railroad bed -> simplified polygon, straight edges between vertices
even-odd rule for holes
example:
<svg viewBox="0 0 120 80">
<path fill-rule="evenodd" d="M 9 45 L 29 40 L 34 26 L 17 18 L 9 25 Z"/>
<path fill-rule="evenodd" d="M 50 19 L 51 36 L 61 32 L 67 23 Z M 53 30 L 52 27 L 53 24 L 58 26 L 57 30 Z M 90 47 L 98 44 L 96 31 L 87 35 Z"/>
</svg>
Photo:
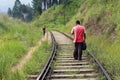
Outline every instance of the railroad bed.
<svg viewBox="0 0 120 80">
<path fill-rule="evenodd" d="M 74 60 L 73 55 L 74 46 L 72 41 L 68 38 L 62 34 L 57 32 L 52 32 L 58 45 L 57 54 L 55 58 L 55 60 L 52 65 L 52 70 L 51 74 L 48 79 L 49 80 L 100 80 L 100 79 L 99 75 L 100 76 L 96 69 L 93 68 L 93 64 L 91 64 L 88 58 L 85 54 L 84 52 L 83 54 L 82 61 Z"/>
<path fill-rule="evenodd" d="M 73 55 L 74 45 L 70 37 L 69 37 L 62 33 L 56 31 L 52 31 L 51 34 L 52 39 L 53 43 L 53 47 L 51 56 L 49 57 L 48 61 L 44 67 L 41 73 L 40 74 L 36 74 L 29 77 L 29 80 L 111 80 L 111 79 L 105 70 L 99 62 L 94 56 L 93 54 L 89 53 L 89 51 L 86 52 L 85 50 L 83 53 L 82 59 L 81 61 L 75 60 L 74 61 Z M 89 58 L 88 54 L 92 57 L 95 62 L 91 62 L 90 58 Z M 96 66 L 95 68 L 95 64 L 97 63 L 99 70 L 99 72 Z M 104 74 L 104 78 L 103 76 Z M 105 79 L 102 79 L 103 78 Z"/>
</svg>

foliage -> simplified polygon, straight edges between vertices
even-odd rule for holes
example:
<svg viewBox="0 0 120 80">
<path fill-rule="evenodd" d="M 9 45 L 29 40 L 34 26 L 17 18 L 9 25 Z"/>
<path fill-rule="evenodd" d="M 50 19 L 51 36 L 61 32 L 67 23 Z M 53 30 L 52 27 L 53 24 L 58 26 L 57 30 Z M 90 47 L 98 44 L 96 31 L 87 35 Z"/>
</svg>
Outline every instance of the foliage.
<svg viewBox="0 0 120 80">
<path fill-rule="evenodd" d="M 120 69 L 119 63 L 120 65 L 119 61 L 118 63 L 120 55 L 119 54 L 119 49 L 118 49 L 120 44 L 119 39 L 120 39 L 119 34 L 120 36 L 120 29 L 117 28 L 120 28 L 119 24 L 120 24 L 119 20 L 120 18 L 118 15 L 120 10 L 118 10 L 118 7 L 120 7 L 118 4 L 120 3 L 120 1 L 113 2 L 112 0 L 95 0 L 97 1 L 91 0 L 86 0 L 88 1 L 83 1 L 83 3 L 80 8 L 80 12 L 79 12 L 66 24 L 71 28 L 67 28 L 70 30 L 61 29 L 65 32 L 66 30 L 69 34 L 71 29 L 75 24 L 72 22 L 75 22 L 78 18 L 82 23 L 83 26 L 84 24 L 87 30 L 87 40 L 88 48 L 90 49 L 103 65 L 112 78 L 114 80 L 119 80 L 120 78 Z"/>
<path fill-rule="evenodd" d="M 3 46 L 6 45 L 5 47 L 1 48 L 0 50 L 4 52 L 5 49 L 11 52 L 13 52 L 9 46 L 9 45 L 13 45 L 12 47 L 17 50 L 15 50 L 15 52 L 20 51 L 21 55 L 17 55 L 18 58 L 22 56 L 22 52 L 27 52 L 25 51 L 29 48 L 27 47 L 30 46 L 34 45 L 40 35 L 41 34 L 36 34 L 41 30 L 41 26 L 46 26 L 48 30 L 52 30 L 56 29 L 67 33 L 70 34 L 70 31 L 73 26 L 75 26 L 75 22 L 76 20 L 80 20 L 82 24 L 86 27 L 87 36 L 87 40 L 86 40 L 88 47 L 90 50 L 97 58 L 100 61 L 107 71 L 111 76 L 113 80 L 119 80 L 120 78 L 120 64 L 119 60 L 120 54 L 119 56 L 120 38 L 120 9 L 119 11 L 120 5 L 119 6 L 120 2 L 119 0 L 59 0 L 60 5 L 57 4 L 56 0 L 41 0 L 38 7 L 42 9 L 44 10 L 42 10 L 42 14 L 38 17 L 37 15 L 36 19 L 30 24 L 34 24 L 29 27 L 27 27 L 28 23 L 27 25 L 22 23 L 21 21 L 17 21 L 17 23 L 13 21 L 9 20 L 5 17 L 0 20 L 0 35 L 1 33 L 0 40 L 1 38 L 0 43 L 1 42 Z M 5 51 L 6 55 L 14 56 L 12 59 L 8 56 L 0 55 L 2 56 L 1 61 L 2 65 L 0 70 L 4 69 L 3 70 L 1 74 L 0 72 L 0 76 L 4 77 L 9 74 L 8 66 L 12 66 L 7 63 L 10 58 L 12 63 L 13 64 L 17 63 L 18 59 L 15 57 L 16 53 L 11 54 L 7 54 L 10 52 L 6 52 Z M 27 73 L 31 74 L 31 72 L 35 73 L 38 68 L 35 62 L 36 62 L 37 59 L 32 59 L 32 61 L 26 65 L 25 70 L 25 74 Z M 39 57 L 41 58 L 42 54 L 34 54 L 38 56 L 34 57 L 34 58 Z M 14 22 L 16 27 L 10 27 Z M 2 20 L 6 20 L 4 21 L 10 23 L 4 24 Z M 10 40 L 10 44 L 6 44 L 4 43 L 8 43 L 9 39 Z M 43 9 L 42 7 L 42 2 L 44 6 Z M 19 25 L 23 26 L 22 28 L 17 25 Z M 35 65 L 35 66 L 30 64 L 35 63 Z M 17 74 L 22 75 L 22 72 Z M 40 48 L 40 50 L 45 50 L 42 48 Z M 32 2 L 36 1 L 37 2 L 39 0 L 35 0 Z M 15 45 L 16 43 L 18 46 L 16 47 Z M 35 70 L 31 69 L 35 67 Z M 46 11 L 46 7 L 50 9 L 47 9 Z M 33 25 L 36 26 L 37 27 L 32 27 L 34 26 Z M 37 4 L 36 2 L 36 6 L 37 8 Z M 24 9 L 26 9 L 25 6 Z M 36 37 L 33 36 L 36 35 Z M 14 40 L 15 42 L 15 44 L 14 44 Z M 20 49 L 17 48 L 20 47 Z M 5 66 L 4 68 L 2 67 Z"/>
<path fill-rule="evenodd" d="M 23 21 L 18 20 L 14 20 L 10 18 L 5 15 L 0 15 L 0 46 L 1 44 L 0 49 L 0 65 L 1 63 L 0 70 L 0 80 L 9 80 L 11 79 L 7 79 L 10 74 L 12 75 L 11 72 L 11 67 L 15 65 L 19 62 L 20 58 L 24 56 L 27 52 L 30 47 L 36 45 L 37 40 L 38 41 L 42 34 L 40 33 L 42 33 L 40 28 L 36 27 L 35 28 L 32 24 L 28 24 L 21 22 Z M 16 79 L 12 79 L 10 80 L 14 80 Z M 14 76 L 9 76 L 12 77 Z"/>
<path fill-rule="evenodd" d="M 43 67 L 45 64 L 50 54 L 51 47 L 50 43 L 49 45 L 47 41 L 43 42 L 42 45 L 37 49 L 39 50 L 37 50 L 33 53 L 32 58 L 28 61 L 23 70 L 19 71 L 11 72 L 13 73 L 9 74 L 10 75 L 6 78 L 4 79 L 9 80 L 17 80 L 15 79 L 20 80 L 28 80 L 28 75 L 33 75 L 40 72 L 43 68 Z"/>
<path fill-rule="evenodd" d="M 42 14 L 39 18 L 38 16 L 37 18 L 34 22 L 34 26 L 35 25 L 39 27 L 40 26 L 52 24 L 57 25 L 66 25 L 67 21 L 68 23 L 69 21 L 72 17 L 73 16 L 78 12 L 78 7 L 80 7 L 82 1 L 80 0 L 78 1 L 81 2 L 77 4 L 77 1 L 72 1 L 71 3 L 67 4 L 66 8 L 65 6 L 65 9 L 63 5 L 59 5 L 55 7 L 54 6 L 50 8 L 45 11 L 44 10 Z"/>
<path fill-rule="evenodd" d="M 20 4 L 22 3 L 18 0 L 16 0 L 14 5 L 13 9 L 8 8 L 8 15 L 11 17 L 23 20 L 23 21 L 28 22 L 32 20 L 33 18 L 33 10 L 30 5 L 28 5 Z"/>
<path fill-rule="evenodd" d="M 86 41 L 88 45 L 88 47 L 94 54 L 104 66 L 105 68 L 111 76 L 113 80 L 118 80 L 120 79 L 119 74 L 120 69 L 118 64 L 120 64 L 118 61 L 119 61 L 119 50 L 120 30 L 120 19 L 119 15 L 120 10 L 118 10 L 120 6 L 120 4 L 119 6 L 120 1 L 106 0 L 72 0 L 72 2 L 65 7 L 63 8 L 64 3 L 61 4 L 63 5 L 60 5 L 54 8 L 55 7 L 52 7 L 44 12 L 42 14 L 34 23 L 39 26 L 40 25 L 46 25 L 48 29 L 49 28 L 56 29 L 67 33 L 70 34 L 70 31 L 73 26 L 75 26 L 75 22 L 76 20 L 80 20 L 83 26 L 84 25 L 86 27 L 87 33 L 87 39 Z M 69 3 L 70 0 L 68 0 Z M 65 27 L 64 25 L 65 23 Z M 52 16 L 49 16 L 50 15 Z"/>
<path fill-rule="evenodd" d="M 34 15 L 32 7 L 29 5 L 23 5 L 25 4 L 21 5 L 21 7 L 23 18 L 25 22 L 30 22 L 33 18 Z"/>
<path fill-rule="evenodd" d="M 28 74 L 34 74 L 41 71 L 42 70 L 44 66 L 47 61 L 50 54 L 51 49 L 51 45 L 47 43 L 49 42 L 46 41 L 42 43 L 42 44 L 37 51 L 33 53 L 33 57 L 32 57 L 30 61 L 29 59 L 29 61 L 26 65 L 24 69 L 24 72 Z"/>
<path fill-rule="evenodd" d="M 7 14 L 10 16 L 12 16 L 12 11 L 9 7 L 8 10 Z"/>
<path fill-rule="evenodd" d="M 33 5 L 34 13 L 37 14 L 41 14 L 42 12 L 42 0 L 34 0 L 32 1 Z"/>
<path fill-rule="evenodd" d="M 18 19 L 22 18 L 21 9 L 22 8 L 20 8 L 22 4 L 21 3 L 19 0 L 16 0 L 15 3 L 15 5 L 14 5 L 12 13 L 14 18 L 18 18 Z"/>
<path fill-rule="evenodd" d="M 51 7 L 51 6 L 55 6 L 59 4 L 59 1 L 57 0 L 33 0 L 32 3 L 33 3 L 33 7 L 35 15 L 39 15 L 42 14 L 43 11 Z"/>
</svg>

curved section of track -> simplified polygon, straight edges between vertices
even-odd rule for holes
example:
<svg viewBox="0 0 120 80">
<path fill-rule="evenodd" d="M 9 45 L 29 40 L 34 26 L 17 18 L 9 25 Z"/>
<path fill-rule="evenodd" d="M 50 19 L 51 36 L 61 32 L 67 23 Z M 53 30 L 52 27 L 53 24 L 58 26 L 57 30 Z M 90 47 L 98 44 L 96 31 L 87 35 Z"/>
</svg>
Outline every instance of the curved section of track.
<svg viewBox="0 0 120 80">
<path fill-rule="evenodd" d="M 64 35 L 56 31 L 54 31 L 52 32 L 58 45 L 57 56 L 56 54 L 55 61 L 53 63 L 52 68 L 52 72 L 48 79 L 51 80 L 100 80 L 100 79 L 99 75 L 100 76 L 96 69 L 95 70 L 93 66 L 90 62 L 87 56 L 85 55 L 83 55 L 83 59 L 82 61 L 74 60 L 73 55 L 74 46 L 72 40 L 71 40 Z"/>
<path fill-rule="evenodd" d="M 48 63 L 49 65 L 46 69 L 46 66 L 45 67 L 42 72 L 38 77 L 37 80 L 101 80 L 100 76 L 101 77 L 102 76 L 94 66 L 94 63 L 91 63 L 90 59 L 89 58 L 84 51 L 82 58 L 82 61 L 74 60 L 73 55 L 74 46 L 72 41 L 71 39 L 73 38 L 69 37 L 68 39 L 68 36 L 57 31 L 52 31 L 52 33 L 51 33 L 53 37 L 51 38 L 55 38 L 54 42 L 55 44 L 53 45 L 57 46 L 57 50 L 56 54 L 53 55 L 55 56 L 53 56 L 51 61 L 49 61 L 48 62 L 46 65 L 48 65 Z M 52 55 L 54 53 L 54 49 L 53 51 Z M 49 63 L 49 62 L 51 63 L 49 64 Z M 57 45 L 56 44 L 57 42 Z M 50 74 L 47 74 L 48 73 Z M 41 77 L 43 78 L 40 78 Z"/>
<path fill-rule="evenodd" d="M 97 67 L 101 73 L 104 77 L 105 80 L 112 80 L 112 79 L 107 72 L 102 65 L 96 58 L 89 50 L 86 50 L 89 57 L 90 56 L 92 58 L 95 63 L 96 63 Z M 70 39 L 73 40 L 73 38 L 61 32 L 59 33 L 61 33 Z M 58 32 L 59 32 L 59 31 L 58 30 Z M 103 80 L 103 79 L 102 78 L 102 80 Z"/>
</svg>

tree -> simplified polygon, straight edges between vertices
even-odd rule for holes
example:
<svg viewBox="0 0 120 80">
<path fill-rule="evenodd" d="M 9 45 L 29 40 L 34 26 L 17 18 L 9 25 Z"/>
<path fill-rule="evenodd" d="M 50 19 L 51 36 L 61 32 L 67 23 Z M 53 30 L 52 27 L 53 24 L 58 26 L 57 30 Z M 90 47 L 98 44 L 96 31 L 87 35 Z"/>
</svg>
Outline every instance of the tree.
<svg viewBox="0 0 120 80">
<path fill-rule="evenodd" d="M 48 8 L 52 6 L 58 5 L 60 2 L 60 0 L 34 0 L 32 1 L 33 5 L 34 13 L 37 14 L 41 14 L 42 12 L 42 10 L 46 10 Z"/>
<path fill-rule="evenodd" d="M 59 0 L 59 4 L 63 3 L 62 2 L 62 0 Z"/>
<path fill-rule="evenodd" d="M 46 10 L 47 8 L 47 2 L 49 1 L 45 0 L 42 0 L 42 3 L 45 4 L 41 6 L 43 7 L 44 5 L 44 8 L 42 9 Z"/>
<path fill-rule="evenodd" d="M 29 5 L 23 5 L 25 4 L 21 5 L 21 12 L 23 16 L 23 20 L 26 22 L 28 22 L 32 20 L 33 16 L 33 10 L 31 6 Z"/>
<path fill-rule="evenodd" d="M 52 0 L 48 0 L 47 2 L 47 6 L 48 8 L 52 6 Z"/>
<path fill-rule="evenodd" d="M 33 9 L 30 5 L 20 4 L 22 3 L 18 0 L 16 0 L 14 6 L 12 10 L 9 8 L 8 11 L 8 15 L 13 17 L 14 18 L 21 19 L 26 22 L 28 22 L 32 20 L 33 18 Z"/>
<path fill-rule="evenodd" d="M 22 5 L 20 1 L 18 0 L 16 0 L 15 3 L 14 7 L 13 8 L 13 12 L 12 10 L 13 14 L 13 17 L 16 18 L 21 18 L 22 16 L 21 9 L 21 5 Z"/>
<path fill-rule="evenodd" d="M 29 14 L 27 16 L 27 21 L 31 21 L 32 20 L 34 15 L 33 10 L 34 9 L 30 6 L 27 6 L 27 9 Z"/>
<path fill-rule="evenodd" d="M 62 7 L 65 7 L 74 1 L 72 0 L 63 0 L 62 3 L 64 6 Z"/>
<path fill-rule="evenodd" d="M 58 0 L 53 0 L 52 4 L 54 5 L 58 5 Z"/>
<path fill-rule="evenodd" d="M 7 14 L 11 17 L 12 17 L 12 12 L 11 8 L 8 8 L 8 10 Z"/>
<path fill-rule="evenodd" d="M 41 14 L 42 12 L 42 0 L 34 0 L 32 1 L 33 5 L 34 13 L 37 14 Z"/>
<path fill-rule="evenodd" d="M 66 23 L 66 13 L 65 10 L 66 12 L 65 8 L 71 3 L 72 3 L 73 0 L 60 0 L 60 3 L 63 4 L 63 10 L 64 22 L 64 26 Z"/>
</svg>

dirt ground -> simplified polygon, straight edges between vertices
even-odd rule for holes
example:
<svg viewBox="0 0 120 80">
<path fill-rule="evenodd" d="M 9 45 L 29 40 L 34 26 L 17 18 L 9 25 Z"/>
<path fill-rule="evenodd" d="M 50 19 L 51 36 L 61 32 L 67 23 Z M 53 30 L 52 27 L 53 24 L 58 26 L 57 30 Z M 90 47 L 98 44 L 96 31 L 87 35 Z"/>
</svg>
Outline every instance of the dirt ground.
<svg viewBox="0 0 120 80">
<path fill-rule="evenodd" d="M 27 62 L 28 61 L 30 61 L 28 60 L 32 58 L 32 54 L 40 47 L 41 43 L 47 39 L 48 39 L 49 42 L 48 43 L 52 42 L 51 41 L 50 33 L 48 33 L 43 37 L 41 37 L 43 38 L 39 40 L 37 45 L 33 47 L 30 48 L 25 56 L 22 57 L 17 65 L 13 66 L 11 70 L 14 72 L 14 71 L 18 70 L 22 70 L 24 66 Z M 58 44 L 70 44 L 73 42 L 67 38 L 63 35 L 55 31 L 53 31 L 53 33 L 56 38 L 56 42 L 58 42 Z"/>
<path fill-rule="evenodd" d="M 25 56 L 22 57 L 17 65 L 13 66 L 11 70 L 14 72 L 14 71 L 18 70 L 22 70 L 24 66 L 27 62 L 28 61 L 30 61 L 28 60 L 32 58 L 32 54 L 40 47 L 41 43 L 47 39 L 47 34 L 39 40 L 36 46 L 30 48 Z"/>
</svg>

